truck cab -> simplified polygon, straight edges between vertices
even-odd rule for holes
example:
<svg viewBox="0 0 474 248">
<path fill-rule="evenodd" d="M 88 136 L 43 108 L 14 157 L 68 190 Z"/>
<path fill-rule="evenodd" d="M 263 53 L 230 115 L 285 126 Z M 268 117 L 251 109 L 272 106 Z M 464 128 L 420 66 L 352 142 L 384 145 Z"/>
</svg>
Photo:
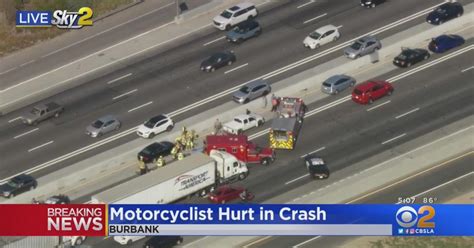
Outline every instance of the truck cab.
<svg viewBox="0 0 474 248">
<path fill-rule="evenodd" d="M 275 160 L 275 154 L 272 148 L 263 148 L 258 146 L 252 142 L 248 141 L 248 137 L 245 135 L 234 135 L 228 134 L 226 135 L 208 135 L 206 138 L 205 147 L 205 151 L 208 155 L 211 150 L 215 150 L 224 151 L 236 157 L 237 159 L 246 163 L 259 163 L 263 165 L 268 165 Z"/>
<path fill-rule="evenodd" d="M 214 150 L 210 150 L 209 156 L 216 161 L 216 165 L 217 177 L 219 179 L 219 183 L 223 183 L 230 182 L 238 180 L 243 180 L 247 177 L 249 172 L 246 164 L 242 162 L 232 155 L 224 151 Z"/>
</svg>

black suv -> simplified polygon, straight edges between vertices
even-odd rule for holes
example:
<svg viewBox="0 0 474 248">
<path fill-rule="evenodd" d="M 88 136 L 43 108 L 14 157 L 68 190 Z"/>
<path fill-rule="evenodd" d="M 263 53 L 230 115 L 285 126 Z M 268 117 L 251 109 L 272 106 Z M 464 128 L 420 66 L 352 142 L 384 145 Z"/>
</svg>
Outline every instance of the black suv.
<svg viewBox="0 0 474 248">
<path fill-rule="evenodd" d="M 10 179 L 7 183 L 0 186 L 0 192 L 3 197 L 7 198 L 11 198 L 17 195 L 27 191 L 35 189 L 37 187 L 37 183 L 36 181 L 32 176 L 24 174 L 22 174 L 17 176 Z"/>
<path fill-rule="evenodd" d="M 427 59 L 431 56 L 430 55 L 428 51 L 424 49 L 418 49 L 402 48 L 402 52 L 396 57 L 394 58 L 393 63 L 395 65 L 401 67 L 409 67 L 414 64 Z"/>
<path fill-rule="evenodd" d="M 166 141 L 162 142 L 156 142 L 146 147 L 141 151 L 138 154 L 138 160 L 146 163 L 155 162 L 161 156 L 166 156 L 170 154 L 172 149 L 174 145 L 173 143 Z"/>
<path fill-rule="evenodd" d="M 361 0 L 361 6 L 368 8 L 372 8 L 375 7 L 380 4 L 386 1 L 387 0 Z"/>
<path fill-rule="evenodd" d="M 152 248 L 173 247 L 174 245 L 178 245 L 182 243 L 184 239 L 180 236 L 155 236 L 147 240 L 143 246 L 145 248 Z"/>
<path fill-rule="evenodd" d="M 330 172 L 325 162 L 322 158 L 311 155 L 304 157 L 304 161 L 310 175 L 313 179 L 325 179 L 329 178 L 330 174 Z"/>
<path fill-rule="evenodd" d="M 232 30 L 227 33 L 226 37 L 229 42 L 237 43 L 241 43 L 245 40 L 258 36 L 261 34 L 262 30 L 258 22 L 253 20 L 248 20 L 239 24 Z"/>
<path fill-rule="evenodd" d="M 463 14 L 463 7 L 460 3 L 456 2 L 449 2 L 439 6 L 434 10 L 430 13 L 428 15 L 426 19 L 427 22 L 434 25 L 439 25 L 454 18 L 459 17 Z"/>
</svg>

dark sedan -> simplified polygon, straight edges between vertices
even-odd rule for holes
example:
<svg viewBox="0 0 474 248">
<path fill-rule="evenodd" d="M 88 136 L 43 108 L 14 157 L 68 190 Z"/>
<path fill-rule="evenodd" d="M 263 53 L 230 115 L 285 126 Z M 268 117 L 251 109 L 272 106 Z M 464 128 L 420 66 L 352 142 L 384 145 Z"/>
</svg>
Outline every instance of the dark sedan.
<svg viewBox="0 0 474 248">
<path fill-rule="evenodd" d="M 308 170 L 308 172 L 313 179 L 325 179 L 329 178 L 330 174 L 330 172 L 325 162 L 322 158 L 310 155 L 304 158 L 305 164 Z"/>
<path fill-rule="evenodd" d="M 202 71 L 211 72 L 212 72 L 224 66 L 231 65 L 236 61 L 236 57 L 232 51 L 227 51 L 223 52 L 219 52 L 214 54 L 213 55 L 202 62 L 200 67 Z"/>
<path fill-rule="evenodd" d="M 424 49 L 417 49 L 403 48 L 401 53 L 396 57 L 394 58 L 393 63 L 393 64 L 400 67 L 409 67 L 412 65 L 424 60 L 429 59 L 430 55 L 428 51 Z"/>
<path fill-rule="evenodd" d="M 373 8 L 382 3 L 386 1 L 387 0 L 361 0 L 361 6 L 368 8 Z"/>
<path fill-rule="evenodd" d="M 156 142 L 146 147 L 141 151 L 138 154 L 138 160 L 146 163 L 155 162 L 161 156 L 166 156 L 170 154 L 174 144 L 170 142 L 165 141 L 163 142 Z"/>
<path fill-rule="evenodd" d="M 32 176 L 24 174 L 22 174 L 17 176 L 10 179 L 7 183 L 0 186 L 0 191 L 3 197 L 7 198 L 11 198 L 17 195 L 27 191 L 35 189 L 37 187 L 37 183 L 36 181 Z"/>
<path fill-rule="evenodd" d="M 463 7 L 460 3 L 456 2 L 448 2 L 439 6 L 434 10 L 430 13 L 428 15 L 426 19 L 427 22 L 434 25 L 439 25 L 454 18 L 459 17 L 463 14 Z"/>
<path fill-rule="evenodd" d="M 463 45 L 465 42 L 464 38 L 458 35 L 442 35 L 432 39 L 428 46 L 429 50 L 435 53 L 442 53 L 447 51 L 453 48 Z"/>
<path fill-rule="evenodd" d="M 71 202 L 69 197 L 66 195 L 60 194 L 62 195 L 56 195 L 48 198 L 44 203 L 47 204 L 69 204 Z"/>
</svg>

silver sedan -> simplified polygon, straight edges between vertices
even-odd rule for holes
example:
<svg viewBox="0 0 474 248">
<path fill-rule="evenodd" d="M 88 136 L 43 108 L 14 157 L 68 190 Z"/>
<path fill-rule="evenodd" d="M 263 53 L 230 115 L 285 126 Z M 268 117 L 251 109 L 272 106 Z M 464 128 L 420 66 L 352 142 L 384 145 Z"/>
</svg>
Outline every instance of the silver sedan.
<svg viewBox="0 0 474 248">
<path fill-rule="evenodd" d="M 102 135 L 119 129 L 121 125 L 120 121 L 113 116 L 109 115 L 100 118 L 95 121 L 89 125 L 86 129 L 86 134 L 94 138 L 97 137 L 102 136 Z"/>
</svg>

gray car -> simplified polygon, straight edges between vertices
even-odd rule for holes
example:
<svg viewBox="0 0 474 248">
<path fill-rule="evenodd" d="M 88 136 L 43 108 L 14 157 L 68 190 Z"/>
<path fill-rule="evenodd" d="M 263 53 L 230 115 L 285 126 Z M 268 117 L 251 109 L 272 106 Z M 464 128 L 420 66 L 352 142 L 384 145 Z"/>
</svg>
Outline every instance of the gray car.
<svg viewBox="0 0 474 248">
<path fill-rule="evenodd" d="M 349 58 L 351 59 L 355 59 L 364 56 L 373 52 L 376 50 L 381 49 L 382 45 L 378 39 L 372 36 L 368 36 L 361 38 L 353 43 L 352 45 L 344 49 L 344 55 Z"/>
<path fill-rule="evenodd" d="M 236 92 L 233 95 L 233 99 L 235 102 L 243 104 L 243 103 L 247 103 L 252 100 L 258 98 L 258 97 L 266 95 L 271 92 L 271 88 L 269 84 L 265 81 L 261 79 L 258 79 L 247 84 L 242 87 Z"/>
<path fill-rule="evenodd" d="M 95 121 L 89 125 L 86 129 L 86 134 L 94 138 L 110 132 L 119 129 L 121 125 L 120 121 L 113 116 L 109 115 L 100 118 Z"/>
<path fill-rule="evenodd" d="M 236 26 L 233 30 L 229 31 L 226 35 L 226 37 L 229 42 L 240 43 L 246 40 L 259 35 L 261 34 L 262 30 L 258 22 L 257 22 L 253 20 L 248 20 L 246 21 L 241 23 Z"/>
<path fill-rule="evenodd" d="M 337 94 L 342 91 L 349 87 L 351 87 L 355 85 L 356 81 L 354 78 L 344 75 L 334 75 L 329 78 L 322 83 L 321 90 L 323 93 L 332 94 Z"/>
</svg>

